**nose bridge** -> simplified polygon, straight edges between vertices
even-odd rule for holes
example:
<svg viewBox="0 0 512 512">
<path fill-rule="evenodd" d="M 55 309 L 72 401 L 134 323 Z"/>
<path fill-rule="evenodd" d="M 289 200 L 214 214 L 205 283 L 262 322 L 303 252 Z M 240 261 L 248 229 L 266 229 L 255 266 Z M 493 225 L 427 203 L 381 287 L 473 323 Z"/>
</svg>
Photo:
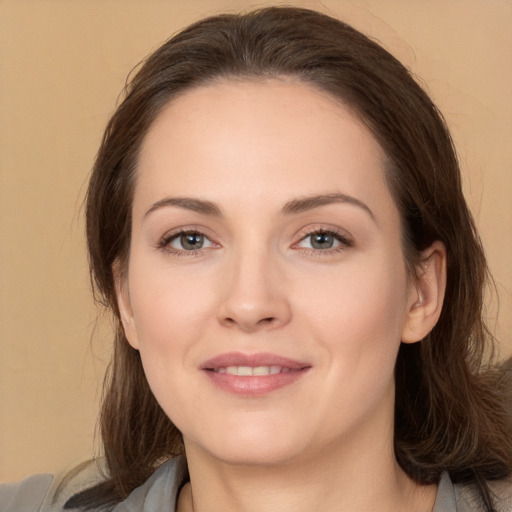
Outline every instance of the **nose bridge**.
<svg viewBox="0 0 512 512">
<path fill-rule="evenodd" d="M 225 291 L 219 311 L 219 320 L 225 325 L 239 328 L 245 331 L 250 331 L 279 326 L 288 322 L 290 318 L 290 310 L 285 290 L 279 277 L 279 265 L 278 256 L 264 244 L 260 242 L 246 243 L 233 251 L 225 282 Z"/>
</svg>

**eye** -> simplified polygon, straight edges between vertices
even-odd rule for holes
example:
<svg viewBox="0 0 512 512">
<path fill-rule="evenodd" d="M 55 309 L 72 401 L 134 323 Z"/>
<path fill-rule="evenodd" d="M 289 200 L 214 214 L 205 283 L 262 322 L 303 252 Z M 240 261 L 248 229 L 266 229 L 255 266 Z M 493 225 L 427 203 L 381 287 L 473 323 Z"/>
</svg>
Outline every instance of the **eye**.
<svg viewBox="0 0 512 512">
<path fill-rule="evenodd" d="M 188 231 L 182 231 L 163 238 L 159 245 L 170 252 L 180 253 L 181 252 L 193 252 L 208 248 L 213 247 L 214 243 L 202 233 L 197 231 L 190 230 Z"/>
<path fill-rule="evenodd" d="M 315 251 L 324 251 L 335 252 L 338 250 L 342 250 L 352 245 L 352 242 L 341 234 L 334 231 L 320 229 L 322 230 L 316 230 L 309 233 L 299 241 L 296 245 L 298 247 Z"/>
<path fill-rule="evenodd" d="M 309 240 L 309 242 L 312 248 L 317 249 L 329 249 L 336 245 L 335 244 L 339 242 L 332 233 L 326 232 L 318 232 L 308 235 L 305 240 Z"/>
</svg>

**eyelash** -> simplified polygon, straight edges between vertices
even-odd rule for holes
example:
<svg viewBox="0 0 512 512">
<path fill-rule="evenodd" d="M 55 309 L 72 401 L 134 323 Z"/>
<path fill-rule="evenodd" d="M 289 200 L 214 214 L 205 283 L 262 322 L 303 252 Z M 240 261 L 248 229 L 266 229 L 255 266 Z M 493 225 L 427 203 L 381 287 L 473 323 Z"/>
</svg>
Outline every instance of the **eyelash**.
<svg viewBox="0 0 512 512">
<path fill-rule="evenodd" d="M 301 249 L 307 254 L 318 256 L 324 256 L 339 253 L 353 246 L 353 241 L 338 231 L 333 229 L 315 228 L 308 231 L 301 236 L 300 240 L 292 245 L 292 248 L 295 248 L 309 237 L 321 235 L 332 236 L 336 242 L 340 242 L 337 246 L 325 249 L 305 248 Z M 184 235 L 197 235 L 202 236 L 206 240 L 213 245 L 217 245 L 206 235 L 200 229 L 179 229 L 181 230 L 163 236 L 157 245 L 157 249 L 163 250 L 177 256 L 198 256 L 212 247 L 202 247 L 198 249 L 193 249 L 189 250 L 183 249 L 176 249 L 171 246 L 171 243 Z"/>
<path fill-rule="evenodd" d="M 212 240 L 199 229 L 181 229 L 170 234 L 164 235 L 157 245 L 157 248 L 177 256 L 199 256 L 206 250 L 210 249 L 210 247 L 202 247 L 198 249 L 187 250 L 185 249 L 176 249 L 171 246 L 171 243 L 180 237 L 185 235 L 197 235 L 202 236 L 205 240 L 214 245 L 216 245 Z"/>
<path fill-rule="evenodd" d="M 340 242 L 337 246 L 325 249 L 305 248 L 302 250 L 310 255 L 321 257 L 340 253 L 353 246 L 353 241 L 344 234 L 335 229 L 317 228 L 312 228 L 302 235 L 298 242 L 294 243 L 292 247 L 296 246 L 312 236 L 325 235 L 333 237 L 335 241 Z"/>
</svg>

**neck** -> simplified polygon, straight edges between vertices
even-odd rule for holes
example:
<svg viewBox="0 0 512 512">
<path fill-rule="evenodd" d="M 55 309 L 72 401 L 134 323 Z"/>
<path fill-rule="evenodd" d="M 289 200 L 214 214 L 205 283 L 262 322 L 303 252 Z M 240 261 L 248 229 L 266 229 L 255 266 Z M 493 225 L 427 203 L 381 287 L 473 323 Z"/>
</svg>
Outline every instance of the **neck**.
<svg viewBox="0 0 512 512">
<path fill-rule="evenodd" d="M 436 493 L 436 486 L 420 486 L 407 477 L 396 462 L 393 451 L 392 432 L 385 436 L 374 436 L 373 442 L 362 445 L 353 442 L 339 446 L 327 446 L 320 455 L 316 452 L 314 457 L 304 456 L 282 464 L 260 466 L 232 465 L 207 456 L 193 445 L 186 448 L 191 480 L 181 493 L 177 512 L 215 512 L 219 511 L 256 512 L 278 511 L 283 512 L 337 512 L 346 510 L 352 512 L 399 512 L 403 511 L 428 512 L 432 510 Z"/>
</svg>

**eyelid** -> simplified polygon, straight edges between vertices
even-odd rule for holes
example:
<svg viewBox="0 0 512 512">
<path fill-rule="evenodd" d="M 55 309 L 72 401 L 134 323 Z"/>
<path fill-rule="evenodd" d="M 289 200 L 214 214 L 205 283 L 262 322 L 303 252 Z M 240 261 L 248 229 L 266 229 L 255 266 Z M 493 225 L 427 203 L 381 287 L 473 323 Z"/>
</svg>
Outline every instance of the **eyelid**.
<svg viewBox="0 0 512 512">
<path fill-rule="evenodd" d="M 337 253 L 346 250 L 354 245 L 354 240 L 351 234 L 341 228 L 329 225 L 321 224 L 305 227 L 297 235 L 297 241 L 292 244 L 292 248 L 305 251 L 317 255 Z M 325 234 L 332 234 L 340 243 L 340 245 L 332 248 L 325 249 L 303 248 L 299 247 L 299 244 L 305 240 L 309 236 L 320 233 Z"/>
<path fill-rule="evenodd" d="M 165 232 L 165 234 L 160 237 L 156 244 L 156 248 L 176 255 L 190 255 L 190 256 L 199 254 L 205 251 L 220 247 L 220 244 L 213 239 L 214 238 L 209 232 L 209 230 L 201 226 L 191 225 L 177 227 Z M 175 248 L 170 246 L 171 242 L 173 241 L 183 234 L 199 234 L 209 241 L 212 245 L 208 247 L 202 247 L 198 249 L 188 250 Z"/>
<path fill-rule="evenodd" d="M 324 255 L 341 252 L 354 245 L 354 241 L 352 235 L 347 231 L 336 226 L 320 224 L 303 227 L 294 238 L 296 241 L 291 244 L 292 249 L 299 250 L 317 255 Z M 176 255 L 197 255 L 212 249 L 221 247 L 220 243 L 216 241 L 216 237 L 209 232 L 211 231 L 203 226 L 193 225 L 187 225 L 171 229 L 165 232 L 158 240 L 156 244 L 156 248 Z M 189 250 L 173 248 L 169 244 L 182 234 L 198 234 L 204 237 L 211 243 L 212 246 Z M 339 243 L 337 246 L 325 249 L 305 248 L 298 245 L 309 236 L 320 233 L 333 235 Z"/>
</svg>

